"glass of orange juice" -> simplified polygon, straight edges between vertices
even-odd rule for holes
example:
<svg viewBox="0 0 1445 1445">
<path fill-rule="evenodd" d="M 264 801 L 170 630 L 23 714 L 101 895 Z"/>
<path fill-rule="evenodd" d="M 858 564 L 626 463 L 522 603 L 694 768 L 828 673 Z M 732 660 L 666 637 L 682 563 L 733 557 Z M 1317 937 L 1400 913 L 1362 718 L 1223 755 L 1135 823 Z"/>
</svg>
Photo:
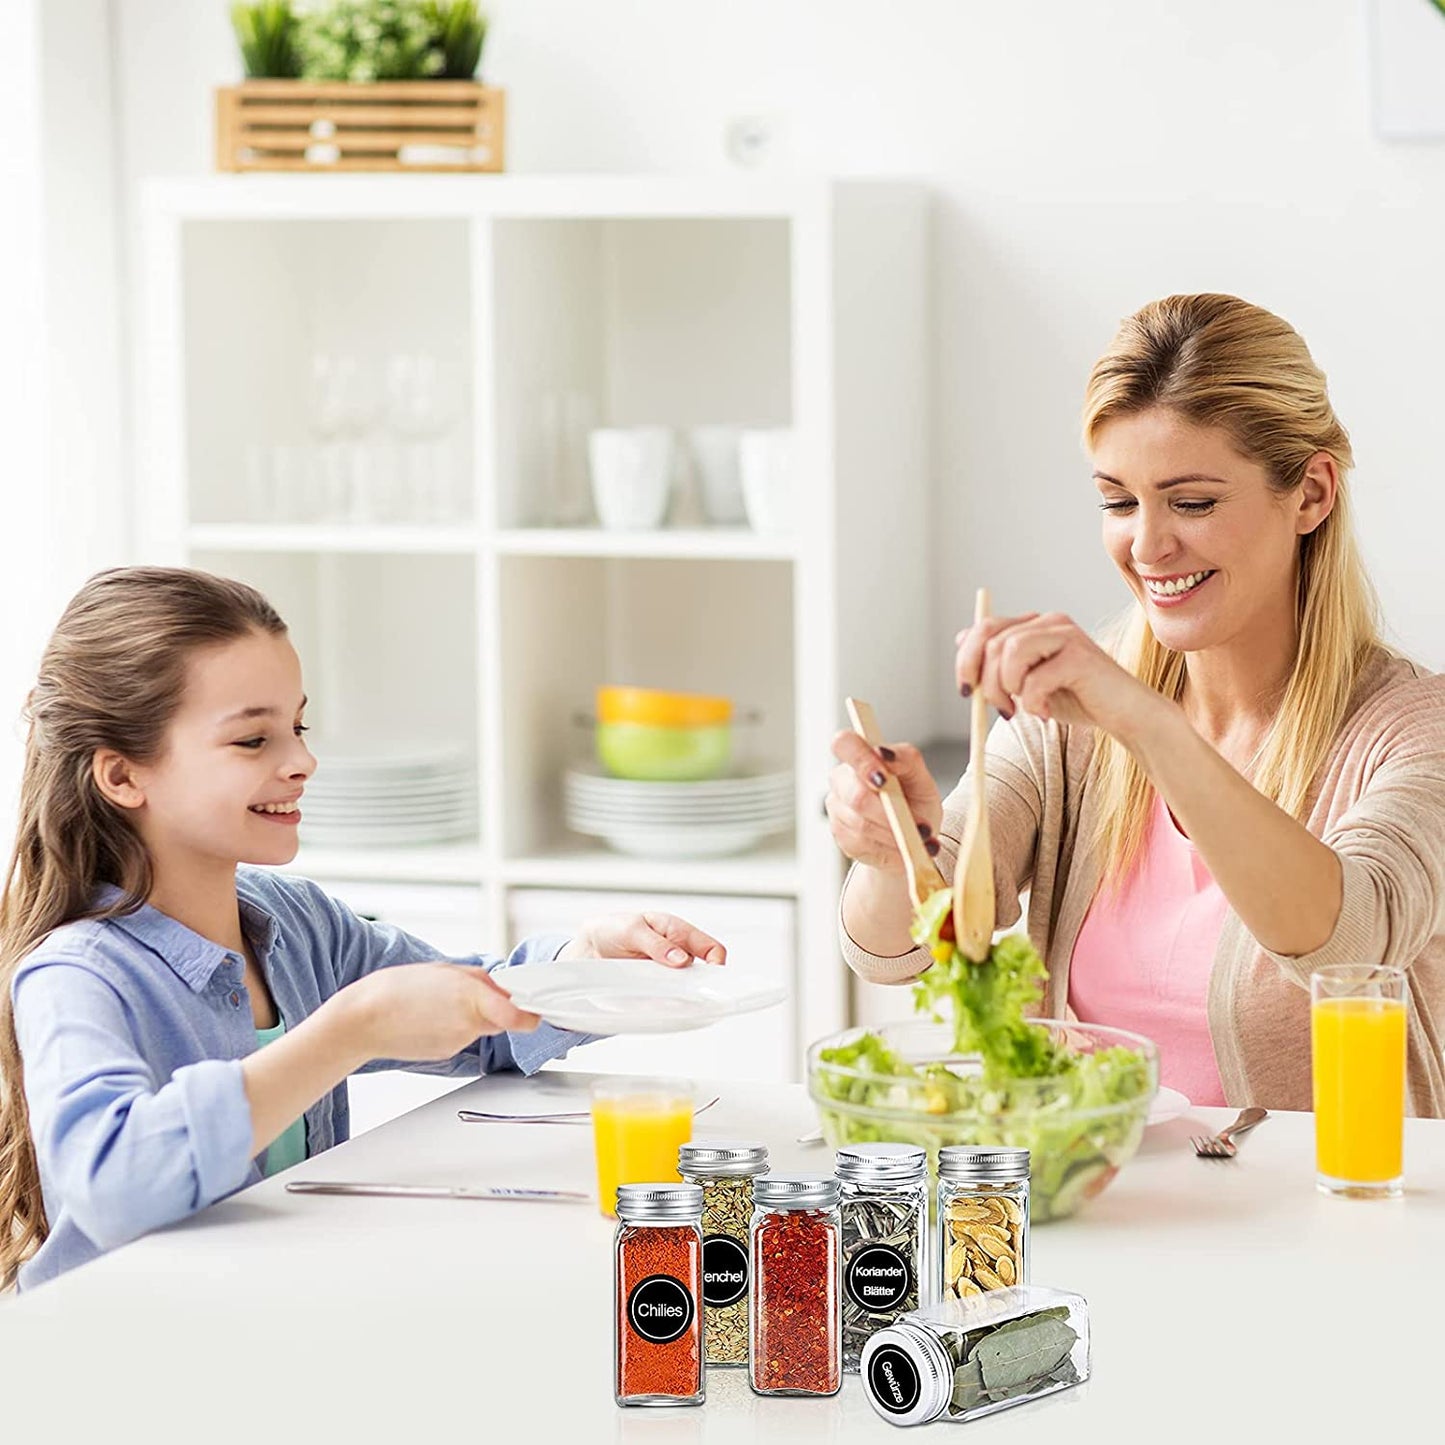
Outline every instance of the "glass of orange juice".
<svg viewBox="0 0 1445 1445">
<path fill-rule="evenodd" d="M 694 1104 L 693 1086 L 678 1080 L 607 1077 L 594 1080 L 591 1086 L 591 1107 L 597 1168 L 599 1207 L 605 1215 L 615 1215 L 617 1184 L 678 1181 L 682 1178 L 677 1170 L 679 1147 L 691 1140 Z"/>
<path fill-rule="evenodd" d="M 1346 964 L 1322 969 L 1311 974 L 1312 1063 L 1318 1188 L 1329 1194 L 1360 1198 L 1395 1197 L 1403 1192 L 1403 1133 L 1406 1063 L 1406 982 L 1403 970 L 1384 966 Z"/>
</svg>

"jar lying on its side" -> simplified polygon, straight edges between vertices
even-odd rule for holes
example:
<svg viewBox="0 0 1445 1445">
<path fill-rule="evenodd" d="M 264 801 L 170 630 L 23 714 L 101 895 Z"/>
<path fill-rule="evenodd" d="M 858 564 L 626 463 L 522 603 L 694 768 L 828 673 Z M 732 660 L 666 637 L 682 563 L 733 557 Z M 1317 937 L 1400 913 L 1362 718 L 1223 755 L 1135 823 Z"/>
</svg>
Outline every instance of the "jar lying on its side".
<svg viewBox="0 0 1445 1445">
<path fill-rule="evenodd" d="M 966 1422 L 1085 1381 L 1089 1375 L 1089 1331 L 1086 1302 L 1081 1296 L 1041 1286 L 1025 1285 L 1004 1288 L 914 1311 L 871 1336 L 864 1348 L 860 1373 L 868 1399 L 879 1415 L 897 1426 L 920 1424 L 937 1419 Z"/>
</svg>

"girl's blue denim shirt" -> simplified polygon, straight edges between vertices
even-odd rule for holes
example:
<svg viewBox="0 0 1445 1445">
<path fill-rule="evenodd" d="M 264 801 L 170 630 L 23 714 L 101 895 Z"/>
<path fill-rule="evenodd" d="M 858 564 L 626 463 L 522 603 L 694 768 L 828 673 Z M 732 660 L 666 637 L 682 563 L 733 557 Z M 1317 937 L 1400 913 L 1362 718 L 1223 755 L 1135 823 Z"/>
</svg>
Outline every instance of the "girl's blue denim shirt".
<svg viewBox="0 0 1445 1445">
<path fill-rule="evenodd" d="M 72 923 L 55 930 L 21 962 L 11 987 L 25 1088 L 50 1231 L 42 1247 L 21 1269 L 18 1287 L 26 1289 L 149 1231 L 180 1219 L 261 1178 L 264 1161 L 251 1158 L 252 1122 L 240 1061 L 258 1047 L 242 958 L 147 905 L 128 916 Z M 440 950 L 394 927 L 363 920 L 307 879 L 243 867 L 237 877 L 242 922 L 288 1031 L 348 984 L 381 967 L 445 958 Z M 528 1074 L 590 1037 L 542 1024 L 533 1032 L 481 1038 L 448 1061 L 420 1064 L 378 1059 L 367 1066 L 463 1076 L 514 1068 Z M 314 1156 L 349 1137 L 348 1093 L 344 1081 L 305 1112 L 307 1153 Z M 535 965 L 554 958 L 568 939 L 562 934 L 528 938 L 506 959 L 478 954 L 455 961 L 496 970 Z M 102 905 L 120 895 L 111 887 L 99 894 Z"/>
</svg>

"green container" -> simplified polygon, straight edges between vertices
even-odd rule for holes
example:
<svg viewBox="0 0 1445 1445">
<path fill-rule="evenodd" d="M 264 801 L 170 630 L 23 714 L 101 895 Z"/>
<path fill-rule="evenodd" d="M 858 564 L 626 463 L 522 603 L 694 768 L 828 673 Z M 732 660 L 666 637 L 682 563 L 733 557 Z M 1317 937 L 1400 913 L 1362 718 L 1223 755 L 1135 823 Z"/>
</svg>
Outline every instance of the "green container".
<svg viewBox="0 0 1445 1445">
<path fill-rule="evenodd" d="M 596 724 L 596 752 L 601 765 L 613 776 L 627 780 L 681 782 L 705 781 L 722 775 L 729 765 L 731 754 L 731 724 L 690 727 L 675 727 L 647 724 L 613 722 Z"/>
</svg>

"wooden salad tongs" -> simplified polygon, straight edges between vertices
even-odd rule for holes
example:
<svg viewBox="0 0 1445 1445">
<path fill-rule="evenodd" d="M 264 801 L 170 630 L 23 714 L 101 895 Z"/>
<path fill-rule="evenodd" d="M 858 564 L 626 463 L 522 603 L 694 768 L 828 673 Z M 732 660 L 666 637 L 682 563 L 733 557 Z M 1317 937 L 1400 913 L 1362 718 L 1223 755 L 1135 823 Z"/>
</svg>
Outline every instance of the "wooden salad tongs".
<svg viewBox="0 0 1445 1445">
<path fill-rule="evenodd" d="M 889 826 L 902 857 L 910 893 L 916 906 L 921 906 L 935 893 L 948 888 L 948 882 L 928 853 L 899 781 L 888 771 L 880 797 Z M 849 697 L 846 701 L 846 708 L 854 730 L 875 750 L 883 743 L 873 706 L 866 701 Z"/>
<path fill-rule="evenodd" d="M 989 955 L 995 925 L 996 907 L 986 796 L 985 750 L 987 721 L 987 703 L 981 687 L 972 693 L 969 766 L 972 785 L 972 801 L 955 867 L 953 886 L 953 918 L 957 948 L 972 962 L 983 962 Z M 990 616 L 989 590 L 981 587 L 976 594 L 975 627 Z"/>
</svg>

